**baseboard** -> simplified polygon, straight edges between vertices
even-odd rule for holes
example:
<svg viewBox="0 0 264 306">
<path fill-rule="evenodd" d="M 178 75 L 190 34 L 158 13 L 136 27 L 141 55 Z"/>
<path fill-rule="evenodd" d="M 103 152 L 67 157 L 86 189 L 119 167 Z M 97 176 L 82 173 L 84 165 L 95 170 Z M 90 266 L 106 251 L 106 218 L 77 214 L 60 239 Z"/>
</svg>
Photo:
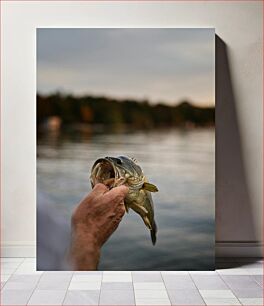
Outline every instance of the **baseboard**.
<svg viewBox="0 0 264 306">
<path fill-rule="evenodd" d="M 216 257 L 263 257 L 263 242 L 216 242 Z M 10 243 L 3 243 L 1 247 L 1 257 L 36 257 L 36 247 L 35 243 L 31 242 L 26 242 L 14 243 L 8 242 Z"/>
<path fill-rule="evenodd" d="M 257 258 L 263 257 L 263 243 L 261 242 L 216 242 L 216 257 L 259 257 Z"/>
<path fill-rule="evenodd" d="M 7 243 L 2 243 L 1 248 L 1 257 L 36 257 L 36 246 L 34 242 L 21 242 L 17 243 L 9 242 L 5 242 Z"/>
</svg>

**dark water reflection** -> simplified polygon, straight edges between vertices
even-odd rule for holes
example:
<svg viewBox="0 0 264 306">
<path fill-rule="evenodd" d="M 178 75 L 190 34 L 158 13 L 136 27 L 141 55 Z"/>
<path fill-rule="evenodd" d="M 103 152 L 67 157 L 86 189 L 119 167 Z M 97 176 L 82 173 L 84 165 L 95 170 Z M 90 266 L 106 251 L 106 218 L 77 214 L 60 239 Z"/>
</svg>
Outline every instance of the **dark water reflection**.
<svg viewBox="0 0 264 306">
<path fill-rule="evenodd" d="M 152 246 L 149 233 L 140 217 L 132 211 L 126 215 L 115 233 L 103 248 L 99 270 L 207 270 L 214 269 L 214 221 L 215 207 L 214 196 L 215 192 L 214 175 L 215 166 L 214 153 L 214 129 L 196 129 L 187 131 L 175 130 L 170 130 L 144 133 L 140 132 L 132 134 L 105 134 L 77 138 L 49 136 L 40 138 L 38 144 L 38 162 L 37 167 L 38 191 L 48 196 L 60 214 L 65 216 L 66 221 L 70 219 L 72 209 L 91 188 L 89 182 L 90 168 L 96 159 L 103 156 L 125 155 L 136 158 L 150 181 L 158 186 L 159 192 L 153 195 L 158 232 L 156 245 Z"/>
</svg>

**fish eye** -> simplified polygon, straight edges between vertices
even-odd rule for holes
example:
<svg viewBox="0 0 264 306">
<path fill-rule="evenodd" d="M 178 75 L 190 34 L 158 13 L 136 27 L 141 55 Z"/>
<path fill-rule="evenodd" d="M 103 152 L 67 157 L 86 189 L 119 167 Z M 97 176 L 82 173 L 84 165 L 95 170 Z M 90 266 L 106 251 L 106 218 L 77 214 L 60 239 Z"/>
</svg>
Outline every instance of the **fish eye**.
<svg viewBox="0 0 264 306">
<path fill-rule="evenodd" d="M 121 160 L 120 159 L 116 159 L 116 163 L 120 165 L 122 164 Z"/>
</svg>

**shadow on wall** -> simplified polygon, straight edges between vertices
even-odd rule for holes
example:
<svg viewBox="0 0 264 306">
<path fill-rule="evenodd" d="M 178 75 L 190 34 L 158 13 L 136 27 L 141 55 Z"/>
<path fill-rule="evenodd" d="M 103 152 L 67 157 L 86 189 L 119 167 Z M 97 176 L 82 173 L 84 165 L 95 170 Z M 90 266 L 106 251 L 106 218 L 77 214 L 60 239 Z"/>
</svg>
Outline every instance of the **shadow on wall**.
<svg viewBox="0 0 264 306">
<path fill-rule="evenodd" d="M 243 159 L 241 140 L 241 136 L 239 130 L 236 106 L 240 101 L 236 101 L 233 89 L 228 56 L 228 48 L 224 42 L 216 35 L 216 129 L 216 241 L 219 243 L 256 241 L 256 234 L 253 216 L 253 207 L 250 199 Z"/>
</svg>

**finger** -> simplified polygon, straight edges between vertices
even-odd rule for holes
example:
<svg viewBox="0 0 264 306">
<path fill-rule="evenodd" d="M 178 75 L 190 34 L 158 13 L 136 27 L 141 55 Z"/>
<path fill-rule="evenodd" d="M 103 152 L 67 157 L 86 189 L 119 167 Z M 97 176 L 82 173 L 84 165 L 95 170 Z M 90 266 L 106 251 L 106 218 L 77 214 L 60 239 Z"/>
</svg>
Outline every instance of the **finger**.
<svg viewBox="0 0 264 306">
<path fill-rule="evenodd" d="M 121 221 L 125 213 L 125 208 L 123 207 L 119 207 L 118 210 L 116 210 L 115 218 L 113 219 L 114 223 L 115 223 L 119 224 Z"/>
<path fill-rule="evenodd" d="M 124 200 L 123 200 L 119 202 L 118 201 L 117 207 L 122 209 L 126 209 L 125 208 Z"/>
<path fill-rule="evenodd" d="M 114 200 L 114 201 L 118 200 L 118 202 L 122 202 L 127 194 L 129 190 L 129 188 L 123 185 L 114 188 L 104 194 L 106 195 L 109 200 L 109 201 Z"/>
<path fill-rule="evenodd" d="M 92 193 L 96 194 L 97 195 L 101 195 L 105 193 L 109 190 L 104 184 L 100 183 L 99 183 L 95 185 L 92 191 Z"/>
<path fill-rule="evenodd" d="M 123 201 L 119 203 L 117 207 L 118 211 L 118 213 L 122 214 L 120 215 L 123 216 L 124 215 L 126 210 L 125 211 L 125 206 Z"/>
</svg>

